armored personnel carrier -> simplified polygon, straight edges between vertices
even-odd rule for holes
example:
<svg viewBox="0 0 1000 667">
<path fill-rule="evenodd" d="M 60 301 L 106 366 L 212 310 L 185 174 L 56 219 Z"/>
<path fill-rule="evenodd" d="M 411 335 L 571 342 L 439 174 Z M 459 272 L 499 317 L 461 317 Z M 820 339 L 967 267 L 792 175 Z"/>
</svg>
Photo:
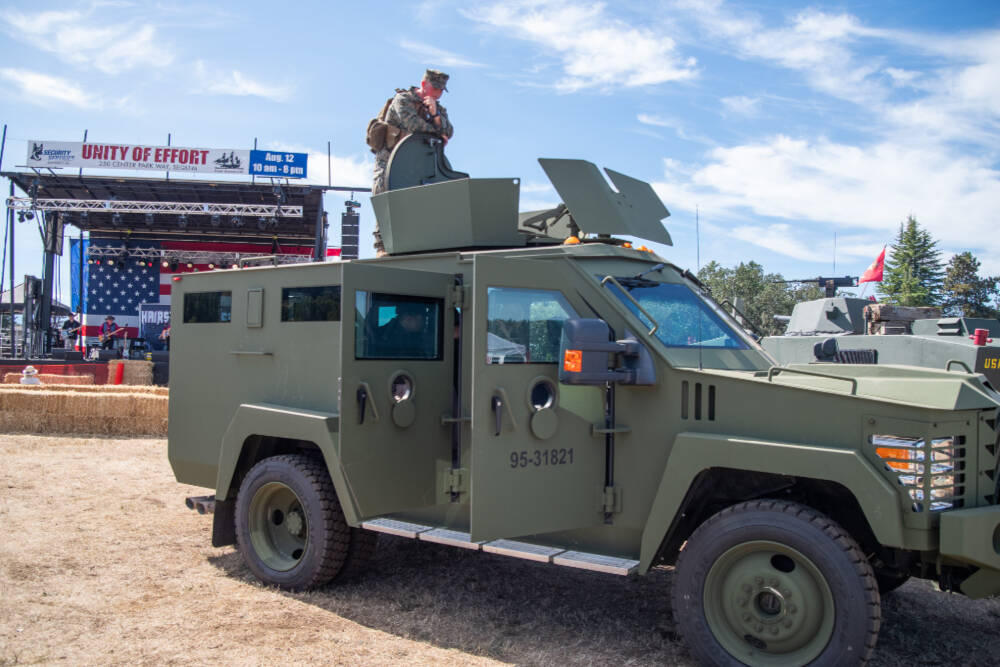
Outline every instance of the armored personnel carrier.
<svg viewBox="0 0 1000 667">
<path fill-rule="evenodd" d="M 762 338 L 761 345 L 781 364 L 845 360 L 861 363 L 896 364 L 941 369 L 955 367 L 984 374 L 994 388 L 1000 387 L 1000 320 L 959 317 L 925 317 L 920 309 L 879 305 L 864 299 L 829 295 L 825 298 L 798 303 L 794 307 L 784 335 Z"/>
<path fill-rule="evenodd" d="M 517 178 L 452 178 L 444 169 L 439 146 L 416 134 L 394 153 L 390 166 L 412 176 L 372 199 L 389 256 L 374 260 L 218 271 L 174 278 L 169 456 L 177 481 L 212 490 L 188 504 L 213 515 L 212 545 L 236 545 L 251 571 L 265 583 L 292 590 L 314 588 L 352 576 L 372 553 L 378 533 L 620 576 L 643 575 L 655 566 L 674 566 L 673 616 L 692 654 L 706 664 L 790 665 L 866 663 L 881 624 L 880 595 L 913 576 L 937 581 L 942 588 L 979 598 L 1000 592 L 997 421 L 1000 397 L 966 369 L 800 364 L 781 367 L 715 302 L 689 272 L 616 238 L 621 235 L 669 244 L 665 208 L 648 184 L 608 170 L 615 192 L 593 164 L 579 160 L 539 160 L 565 204 L 551 211 L 519 214 Z"/>
</svg>

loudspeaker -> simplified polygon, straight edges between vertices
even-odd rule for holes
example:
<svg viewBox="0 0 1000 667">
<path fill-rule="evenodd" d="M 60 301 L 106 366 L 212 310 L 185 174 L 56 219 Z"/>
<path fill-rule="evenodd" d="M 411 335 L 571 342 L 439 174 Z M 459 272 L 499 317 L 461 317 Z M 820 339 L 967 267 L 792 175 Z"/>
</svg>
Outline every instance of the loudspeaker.
<svg viewBox="0 0 1000 667">
<path fill-rule="evenodd" d="M 151 361 L 156 362 L 169 362 L 169 351 L 153 351 L 148 353 Z"/>
<path fill-rule="evenodd" d="M 63 358 L 67 361 L 82 361 L 84 357 L 83 352 L 72 350 L 63 350 L 64 354 Z"/>
<path fill-rule="evenodd" d="M 64 348 L 53 348 L 51 351 L 51 355 L 53 359 L 60 360 L 64 360 L 67 350 Z"/>
<path fill-rule="evenodd" d="M 115 359 L 121 359 L 120 354 L 118 350 L 109 350 L 101 349 L 98 353 L 98 359 L 101 361 L 107 361 Z"/>
</svg>

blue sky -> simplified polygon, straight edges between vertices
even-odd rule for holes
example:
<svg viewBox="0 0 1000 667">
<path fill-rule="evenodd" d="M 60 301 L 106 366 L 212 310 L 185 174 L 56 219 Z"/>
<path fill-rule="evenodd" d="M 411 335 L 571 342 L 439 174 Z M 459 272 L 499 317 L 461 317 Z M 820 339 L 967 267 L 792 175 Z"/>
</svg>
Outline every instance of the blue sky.
<svg viewBox="0 0 1000 667">
<path fill-rule="evenodd" d="M 836 236 L 836 274 L 860 274 L 911 213 L 939 240 L 945 257 L 969 249 L 982 260 L 985 272 L 1000 273 L 1000 162 L 1000 4 L 993 2 L 874 2 L 805 3 L 668 0 L 661 2 L 370 2 L 275 3 L 6 2 L 0 12 L 0 119 L 9 126 L 4 169 L 24 162 L 26 139 L 80 140 L 86 128 L 91 140 L 160 145 L 171 132 L 173 144 L 250 149 L 256 136 L 262 147 L 311 152 L 310 174 L 326 182 L 326 141 L 332 141 L 334 184 L 369 185 L 372 156 L 363 142 L 364 128 L 395 88 L 416 84 L 428 65 L 452 75 L 444 103 L 457 129 L 447 151 L 453 166 L 479 177 L 520 177 L 522 211 L 559 203 L 535 159 L 539 157 L 581 157 L 652 183 L 673 215 L 665 221 L 675 246 L 656 250 L 682 267 L 696 266 L 695 209 L 700 213 L 700 264 L 713 260 L 729 266 L 751 259 L 790 278 L 832 274 Z M 18 225 L 17 273 L 40 272 L 40 245 L 30 224 Z M 371 209 L 362 195 L 362 256 L 370 255 Z M 337 240 L 343 195 L 328 195 L 333 245 Z"/>
</svg>

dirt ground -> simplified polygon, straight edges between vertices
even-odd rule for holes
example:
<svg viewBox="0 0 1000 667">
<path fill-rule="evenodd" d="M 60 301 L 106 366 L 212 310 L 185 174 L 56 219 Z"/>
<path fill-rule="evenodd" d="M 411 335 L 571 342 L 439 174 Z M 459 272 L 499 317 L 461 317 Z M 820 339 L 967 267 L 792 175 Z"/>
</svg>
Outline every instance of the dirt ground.
<svg viewBox="0 0 1000 667">
<path fill-rule="evenodd" d="M 676 634 L 668 605 L 673 573 L 659 570 L 645 577 L 623 579 L 384 536 L 370 571 L 355 581 L 313 593 L 288 594 L 258 585 L 233 549 L 210 547 L 210 518 L 185 509 L 183 499 L 206 491 L 176 484 L 167 463 L 165 440 L 52 437 L 0 435 L 0 666 L 23 664 L 224 664 L 481 665 L 505 663 L 529 665 L 685 665 L 692 663 Z M 1000 600 L 974 601 L 937 592 L 926 582 L 911 582 L 883 600 L 883 626 L 873 665 L 995 665 L 1000 651 Z"/>
</svg>

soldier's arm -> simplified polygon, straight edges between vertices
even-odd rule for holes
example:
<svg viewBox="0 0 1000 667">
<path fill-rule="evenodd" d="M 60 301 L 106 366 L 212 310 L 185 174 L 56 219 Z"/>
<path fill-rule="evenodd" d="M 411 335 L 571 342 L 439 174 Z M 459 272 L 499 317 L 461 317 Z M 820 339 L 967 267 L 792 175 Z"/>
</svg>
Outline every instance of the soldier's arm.
<svg viewBox="0 0 1000 667">
<path fill-rule="evenodd" d="M 408 132 L 426 132 L 435 133 L 439 130 L 434 124 L 427 121 L 422 117 L 422 114 L 406 95 L 397 95 L 390 108 L 393 118 L 390 122 L 394 124 Z"/>
<path fill-rule="evenodd" d="M 439 103 L 437 108 L 440 115 L 440 119 L 441 123 L 440 128 L 435 130 L 442 136 L 450 139 L 453 134 L 453 127 L 448 117 L 446 109 L 441 105 Z"/>
</svg>

